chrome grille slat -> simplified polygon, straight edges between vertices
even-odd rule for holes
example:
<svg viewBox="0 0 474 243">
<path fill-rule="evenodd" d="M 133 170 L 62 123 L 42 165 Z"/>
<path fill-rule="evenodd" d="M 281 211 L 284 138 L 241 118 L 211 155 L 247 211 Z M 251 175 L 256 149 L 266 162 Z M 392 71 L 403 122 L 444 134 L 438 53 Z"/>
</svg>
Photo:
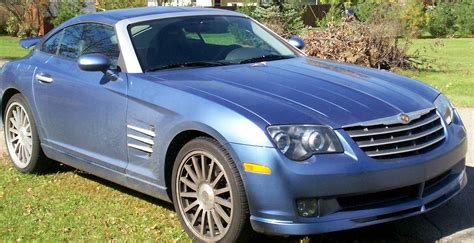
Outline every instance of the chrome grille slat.
<svg viewBox="0 0 474 243">
<path fill-rule="evenodd" d="M 418 112 L 409 112 L 411 120 L 407 124 L 403 124 L 398 120 L 398 116 L 390 117 L 361 123 L 351 126 L 343 127 L 349 135 L 368 156 L 377 159 L 387 159 L 404 157 L 424 153 L 435 147 L 445 139 L 444 128 L 441 117 L 437 113 L 435 109 L 427 110 L 426 109 Z M 375 121 L 384 121 L 384 123 L 377 124 Z"/>
<path fill-rule="evenodd" d="M 384 145 L 409 141 L 424 137 L 443 129 L 443 125 L 439 125 L 431 129 L 417 134 L 404 136 L 402 137 L 398 137 L 395 139 L 391 139 L 377 140 L 377 142 L 376 143 L 371 141 L 363 142 L 358 143 L 359 147 L 363 148 L 368 147 Z"/>
<path fill-rule="evenodd" d="M 359 137 L 376 135 L 385 134 L 404 131 L 414 129 L 436 121 L 440 117 L 436 116 L 435 116 L 426 121 L 423 121 L 418 123 L 410 124 L 412 125 L 400 126 L 396 129 L 378 128 L 373 130 L 365 131 L 352 131 L 348 132 L 351 137 Z"/>
<path fill-rule="evenodd" d="M 444 139 L 445 137 L 444 135 L 440 137 L 427 143 L 418 145 L 404 149 L 394 149 L 385 151 L 371 152 L 367 152 L 368 155 L 372 157 L 380 156 L 384 156 L 388 155 L 405 153 L 414 151 L 422 149 L 432 145 Z"/>
</svg>

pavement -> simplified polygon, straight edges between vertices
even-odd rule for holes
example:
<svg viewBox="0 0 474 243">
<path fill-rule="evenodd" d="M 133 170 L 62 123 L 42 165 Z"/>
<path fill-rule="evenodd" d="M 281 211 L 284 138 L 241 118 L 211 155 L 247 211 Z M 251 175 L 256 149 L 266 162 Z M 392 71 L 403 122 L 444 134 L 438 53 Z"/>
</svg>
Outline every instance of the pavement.
<svg viewBox="0 0 474 243">
<path fill-rule="evenodd" d="M 465 189 L 457 196 L 447 203 L 434 210 L 422 215 L 396 221 L 357 229 L 338 232 L 314 236 L 309 240 L 322 241 L 414 241 L 470 242 L 474 241 L 474 200 L 474 108 L 457 108 L 466 126 L 470 140 L 468 140 L 467 169 L 468 183 Z M 0 130 L 0 154 L 6 153 L 3 130 Z M 0 59 L 0 68 L 6 60 Z"/>
<path fill-rule="evenodd" d="M 9 61 L 5 59 L 1 59 L 0 57 L 0 68 L 7 62 Z"/>
</svg>

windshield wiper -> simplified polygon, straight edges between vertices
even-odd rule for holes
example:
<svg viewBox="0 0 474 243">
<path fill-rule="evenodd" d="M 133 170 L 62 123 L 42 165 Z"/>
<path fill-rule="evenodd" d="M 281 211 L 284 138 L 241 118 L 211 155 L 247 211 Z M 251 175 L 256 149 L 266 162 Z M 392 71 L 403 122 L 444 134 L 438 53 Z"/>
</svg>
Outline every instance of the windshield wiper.
<svg viewBox="0 0 474 243">
<path fill-rule="evenodd" d="M 145 71 L 149 72 L 156 71 L 160 70 L 171 69 L 189 67 L 205 67 L 222 66 L 229 65 L 229 63 L 223 62 L 202 61 L 201 61 L 198 61 L 194 62 L 188 62 L 176 63 L 158 67 L 154 68 L 150 68 Z"/>
<path fill-rule="evenodd" d="M 278 60 L 293 58 L 293 56 L 288 56 L 273 54 L 267 54 L 269 55 L 265 55 L 251 58 L 240 61 L 240 64 L 250 63 L 267 61 Z"/>
</svg>

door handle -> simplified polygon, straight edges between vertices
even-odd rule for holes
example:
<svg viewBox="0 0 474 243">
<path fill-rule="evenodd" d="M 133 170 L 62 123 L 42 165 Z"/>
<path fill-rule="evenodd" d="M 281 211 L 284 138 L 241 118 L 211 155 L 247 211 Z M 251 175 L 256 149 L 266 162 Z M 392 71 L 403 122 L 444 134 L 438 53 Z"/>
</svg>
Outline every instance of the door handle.
<svg viewBox="0 0 474 243">
<path fill-rule="evenodd" d="M 45 83 L 51 83 L 55 80 L 51 77 L 51 75 L 43 73 L 40 73 L 36 74 L 35 78 L 39 81 Z"/>
</svg>

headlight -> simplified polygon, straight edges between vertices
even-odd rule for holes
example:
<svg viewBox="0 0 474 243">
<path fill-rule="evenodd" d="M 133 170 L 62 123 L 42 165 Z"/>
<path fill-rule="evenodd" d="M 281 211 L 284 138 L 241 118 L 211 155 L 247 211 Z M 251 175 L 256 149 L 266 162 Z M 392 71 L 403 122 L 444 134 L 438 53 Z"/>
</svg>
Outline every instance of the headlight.
<svg viewBox="0 0 474 243">
<path fill-rule="evenodd" d="M 445 121 L 448 125 L 452 122 L 453 118 L 453 114 L 454 114 L 452 105 L 446 96 L 442 94 L 441 93 L 435 101 L 434 104 L 441 115 Z"/>
<path fill-rule="evenodd" d="M 333 153 L 338 153 L 343 152 L 343 150 L 340 142 L 333 130 L 329 126 L 307 125 L 284 125 L 280 126 L 269 126 L 267 129 L 277 148 L 290 159 L 298 161 L 305 160 L 314 154 Z"/>
</svg>

